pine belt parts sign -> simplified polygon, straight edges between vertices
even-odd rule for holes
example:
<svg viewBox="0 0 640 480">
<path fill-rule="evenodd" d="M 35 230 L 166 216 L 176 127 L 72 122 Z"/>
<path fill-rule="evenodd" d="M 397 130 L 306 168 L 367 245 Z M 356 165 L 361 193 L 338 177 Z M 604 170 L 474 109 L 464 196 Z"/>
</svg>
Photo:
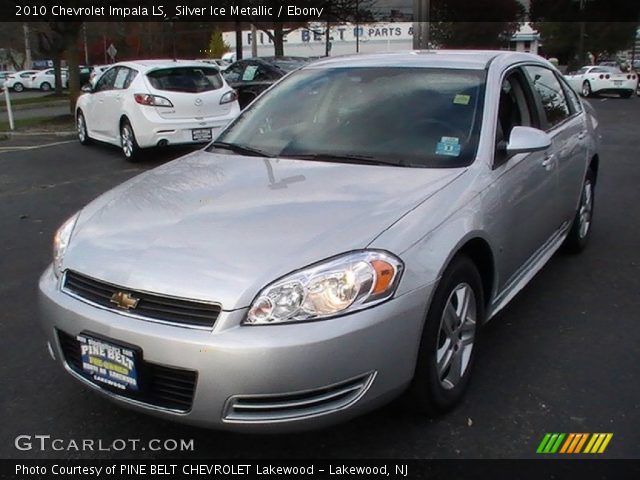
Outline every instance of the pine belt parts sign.
<svg viewBox="0 0 640 480">
<path fill-rule="evenodd" d="M 358 24 L 347 23 L 330 27 L 330 39 L 333 44 L 343 42 L 348 43 L 374 41 L 413 40 L 413 24 L 410 22 L 378 23 Z M 312 22 L 305 28 L 301 28 L 285 35 L 284 42 L 291 45 L 304 45 L 312 43 L 324 43 L 326 39 L 326 23 L 316 23 Z M 268 45 L 273 42 L 264 31 L 257 31 L 257 45 Z M 223 32 L 223 41 L 235 49 L 235 32 Z M 247 30 L 242 32 L 243 44 L 248 46 L 251 42 L 251 31 Z"/>
</svg>

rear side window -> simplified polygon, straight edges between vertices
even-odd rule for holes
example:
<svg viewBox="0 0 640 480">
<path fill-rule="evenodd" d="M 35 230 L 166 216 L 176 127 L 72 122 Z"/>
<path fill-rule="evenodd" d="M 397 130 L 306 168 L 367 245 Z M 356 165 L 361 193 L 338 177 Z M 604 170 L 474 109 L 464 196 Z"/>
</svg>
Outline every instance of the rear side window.
<svg viewBox="0 0 640 480">
<path fill-rule="evenodd" d="M 223 86 L 223 81 L 217 68 L 213 67 L 209 68 L 205 67 L 175 67 L 156 70 L 148 73 L 147 77 L 152 87 L 159 90 L 193 93 L 210 91 L 218 89 Z"/>
<path fill-rule="evenodd" d="M 541 103 L 548 123 L 548 127 L 551 128 L 561 123 L 571 115 L 568 103 L 563 89 L 559 81 L 552 70 L 543 67 L 535 66 L 527 66 L 523 68 L 527 73 L 532 86 L 538 97 Z"/>
</svg>

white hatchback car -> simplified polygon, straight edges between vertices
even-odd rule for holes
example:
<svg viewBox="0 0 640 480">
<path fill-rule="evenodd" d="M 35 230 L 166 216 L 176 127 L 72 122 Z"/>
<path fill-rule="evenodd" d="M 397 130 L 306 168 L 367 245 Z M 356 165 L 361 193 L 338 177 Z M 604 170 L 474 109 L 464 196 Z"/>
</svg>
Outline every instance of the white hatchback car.
<svg viewBox="0 0 640 480">
<path fill-rule="evenodd" d="M 218 132 L 240 113 L 236 92 L 225 82 L 217 67 L 199 62 L 164 60 L 147 60 L 118 63 L 102 74 L 94 87 L 88 86 L 83 87 L 84 94 L 79 97 L 76 106 L 76 121 L 78 137 L 82 144 L 87 144 L 93 139 L 120 146 L 126 159 L 135 161 L 141 149 L 156 146 L 209 142 L 216 137 Z"/>
<path fill-rule="evenodd" d="M 608 93 L 617 94 L 624 98 L 630 98 L 636 90 L 638 85 L 638 75 L 634 72 L 623 73 L 618 67 L 604 66 L 585 66 L 577 71 L 566 74 L 565 78 L 572 88 L 583 96 L 588 97 L 594 94 Z"/>
</svg>

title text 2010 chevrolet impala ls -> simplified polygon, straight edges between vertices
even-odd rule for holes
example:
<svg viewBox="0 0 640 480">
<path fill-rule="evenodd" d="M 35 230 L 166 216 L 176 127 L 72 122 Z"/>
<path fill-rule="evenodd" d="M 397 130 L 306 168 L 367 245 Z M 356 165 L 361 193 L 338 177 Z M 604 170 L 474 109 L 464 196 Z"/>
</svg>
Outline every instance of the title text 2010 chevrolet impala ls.
<svg viewBox="0 0 640 480">
<path fill-rule="evenodd" d="M 433 415 L 454 407 L 467 387 L 477 348 L 478 330 L 527 284 L 560 246 L 579 252 L 589 239 L 598 166 L 596 119 L 552 65 L 537 56 L 510 52 L 424 51 L 325 59 L 290 74 L 256 100 L 206 148 L 138 176 L 99 197 L 63 224 L 55 236 L 54 260 L 40 280 L 42 316 L 51 352 L 71 375 L 107 397 L 142 411 L 193 424 L 229 429 L 269 431 L 315 427 L 351 418 L 386 402 L 409 388 L 421 410 Z"/>
</svg>

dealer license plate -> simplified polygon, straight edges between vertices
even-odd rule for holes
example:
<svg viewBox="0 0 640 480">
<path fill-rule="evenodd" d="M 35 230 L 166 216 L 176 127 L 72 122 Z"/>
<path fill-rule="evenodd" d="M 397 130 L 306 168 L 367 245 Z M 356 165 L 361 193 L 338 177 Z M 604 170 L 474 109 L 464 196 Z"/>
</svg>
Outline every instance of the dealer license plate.
<svg viewBox="0 0 640 480">
<path fill-rule="evenodd" d="M 130 348 L 113 344 L 87 335 L 81 334 L 75 338 L 80 342 L 82 365 L 83 371 L 89 375 L 94 381 L 114 387 L 123 391 L 135 391 L 139 389 L 137 365 L 137 352 Z"/>
<path fill-rule="evenodd" d="M 202 142 L 207 141 L 211 141 L 212 137 L 212 131 L 209 127 L 204 129 L 193 129 L 192 132 L 192 137 L 193 141 L 197 141 Z"/>
</svg>

